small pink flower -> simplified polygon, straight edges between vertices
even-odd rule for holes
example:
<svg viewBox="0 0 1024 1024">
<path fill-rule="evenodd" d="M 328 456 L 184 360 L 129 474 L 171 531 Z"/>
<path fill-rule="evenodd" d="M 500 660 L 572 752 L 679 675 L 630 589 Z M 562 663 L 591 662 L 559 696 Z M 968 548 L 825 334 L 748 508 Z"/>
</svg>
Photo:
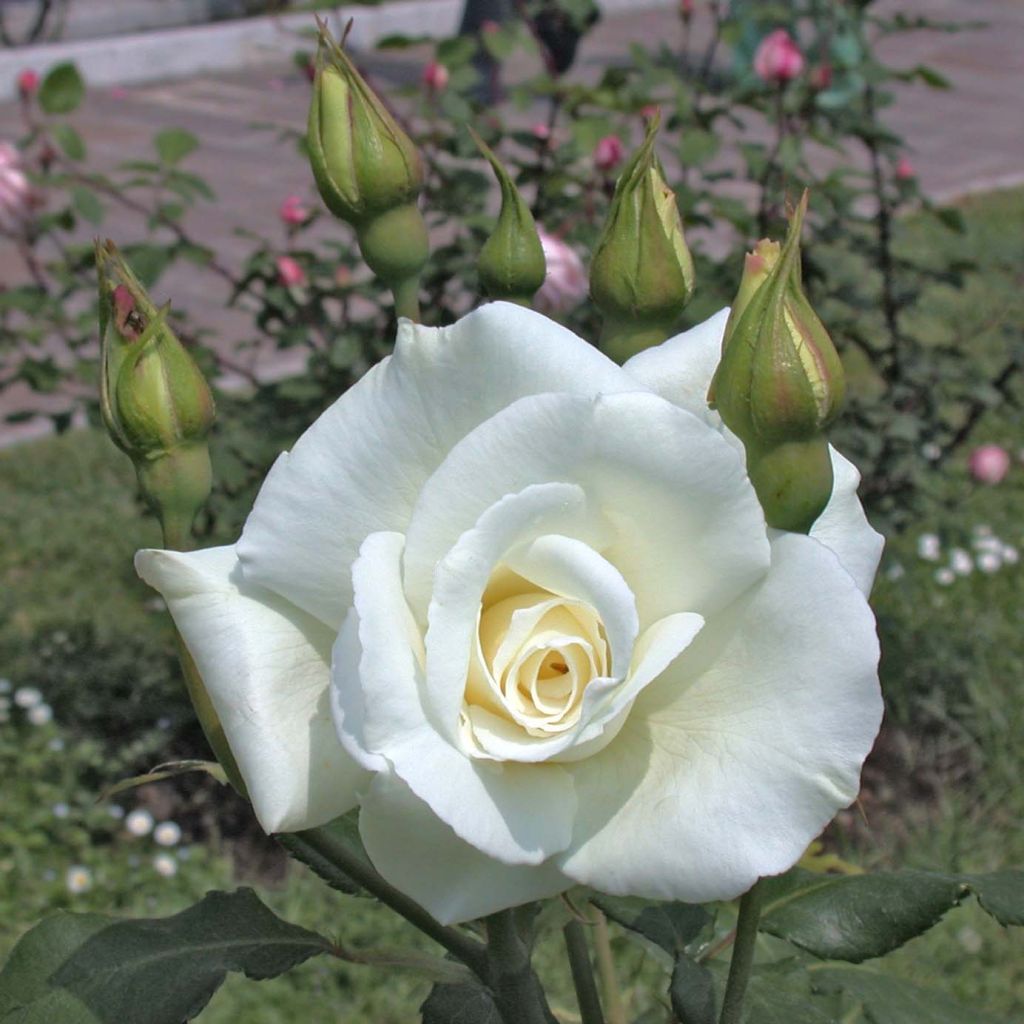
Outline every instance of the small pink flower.
<svg viewBox="0 0 1024 1024">
<path fill-rule="evenodd" d="M 831 64 L 827 62 L 817 64 L 810 72 L 809 77 L 811 87 L 817 91 L 823 91 L 827 89 L 831 86 L 833 77 L 833 70 Z"/>
<path fill-rule="evenodd" d="M 35 94 L 38 89 L 40 82 L 39 74 L 34 69 L 24 69 L 18 75 L 16 80 L 19 93 L 24 98 L 28 98 Z"/>
<path fill-rule="evenodd" d="M 999 484 L 1006 476 L 1010 468 L 1011 462 L 1010 455 L 1003 447 L 993 444 L 989 444 L 978 447 L 971 453 L 968 464 L 969 471 L 977 482 L 992 485 Z"/>
<path fill-rule="evenodd" d="M 644 121 L 648 121 L 655 117 L 660 112 L 660 107 L 656 104 L 647 104 L 641 107 L 639 112 Z"/>
<path fill-rule="evenodd" d="M 530 131 L 534 138 L 540 142 L 547 142 L 551 136 L 551 131 L 547 124 L 543 122 L 537 122 L 531 126 Z"/>
<path fill-rule="evenodd" d="M 276 265 L 280 283 L 287 287 L 295 287 L 303 285 L 306 280 L 306 275 L 300 264 L 292 257 L 285 255 L 276 258 Z"/>
<path fill-rule="evenodd" d="M 129 91 L 123 86 L 119 86 L 115 85 L 110 88 L 108 94 L 111 99 L 123 100 L 129 98 Z"/>
<path fill-rule="evenodd" d="M 423 83 L 429 91 L 436 94 L 441 92 L 447 87 L 449 80 L 449 71 L 445 65 L 436 61 L 430 61 L 426 66 L 423 73 Z"/>
<path fill-rule="evenodd" d="M 22 169 L 21 156 L 16 147 L 6 142 L 0 142 L 0 230 L 7 232 L 21 232 L 29 220 L 34 202 L 32 190 L 27 178 Z"/>
<path fill-rule="evenodd" d="M 783 84 L 799 76 L 804 68 L 804 58 L 799 48 L 786 30 L 781 28 L 772 32 L 763 39 L 756 50 L 753 65 L 756 74 L 766 82 L 774 84 Z"/>
<path fill-rule="evenodd" d="M 913 179 L 916 175 L 916 173 L 913 165 L 907 156 L 904 155 L 899 158 L 895 168 L 895 177 L 901 181 L 905 181 Z"/>
<path fill-rule="evenodd" d="M 538 227 L 538 233 L 546 260 L 546 278 L 535 298 L 538 308 L 548 313 L 563 313 L 572 310 L 584 300 L 588 292 L 588 279 L 582 262 L 577 252 L 564 241 Z"/>
<path fill-rule="evenodd" d="M 688 21 L 693 15 L 695 8 L 695 4 L 694 0 L 680 0 L 679 8 L 679 12 L 684 21 Z"/>
<path fill-rule="evenodd" d="M 624 154 L 623 142 L 615 135 L 610 135 L 600 139 L 594 149 L 593 160 L 596 167 L 602 171 L 609 171 L 613 169 L 622 161 Z"/>
<path fill-rule="evenodd" d="M 299 195 L 289 195 L 282 202 L 279 209 L 279 218 L 287 225 L 301 225 L 310 217 L 310 212 Z"/>
</svg>

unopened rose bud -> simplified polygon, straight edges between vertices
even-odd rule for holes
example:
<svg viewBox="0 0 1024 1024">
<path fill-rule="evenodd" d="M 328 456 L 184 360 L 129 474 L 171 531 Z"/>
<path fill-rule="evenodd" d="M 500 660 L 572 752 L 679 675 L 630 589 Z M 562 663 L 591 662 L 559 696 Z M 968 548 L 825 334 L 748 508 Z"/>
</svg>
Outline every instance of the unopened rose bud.
<svg viewBox="0 0 1024 1024">
<path fill-rule="evenodd" d="M 276 258 L 275 263 L 279 282 L 286 287 L 299 287 L 306 283 L 306 275 L 301 265 L 292 257 L 283 255 Z"/>
<path fill-rule="evenodd" d="M 424 181 L 421 159 L 418 150 L 377 95 L 363 79 L 344 50 L 332 38 L 322 25 L 308 126 L 308 146 L 314 178 L 325 203 L 335 215 L 355 227 L 363 258 L 373 272 L 396 292 L 400 289 L 415 292 L 415 283 L 430 253 L 426 225 L 415 203 Z"/>
<path fill-rule="evenodd" d="M 694 0 L 680 0 L 679 7 L 679 13 L 684 23 L 689 22 L 693 15 L 694 14 L 695 6 Z"/>
<path fill-rule="evenodd" d="M 18 75 L 16 80 L 18 91 L 21 97 L 26 100 L 32 97 L 38 91 L 40 80 L 38 73 L 32 69 L 24 69 Z"/>
<path fill-rule="evenodd" d="M 578 307 L 588 295 L 588 281 L 583 263 L 577 252 L 563 239 L 548 233 L 538 226 L 538 232 L 546 263 L 546 273 L 544 282 L 534 298 L 537 309 L 550 314 L 564 314 Z"/>
<path fill-rule="evenodd" d="M 971 454 L 968 465 L 971 476 L 979 482 L 991 485 L 996 485 L 1002 482 L 1008 473 L 1011 465 L 1009 453 L 1002 447 L 993 443 L 976 448 Z"/>
<path fill-rule="evenodd" d="M 803 293 L 800 272 L 800 233 L 807 202 L 806 192 L 791 220 L 788 236 L 783 246 L 763 240 L 747 258 L 744 274 L 724 335 L 722 356 L 708 395 L 709 404 L 717 408 L 726 426 L 743 441 L 747 455 L 747 467 L 770 526 L 804 533 L 820 515 L 832 493 L 833 479 L 825 431 L 836 418 L 844 395 L 844 369 L 830 337 Z"/>
<path fill-rule="evenodd" d="M 907 181 L 911 180 L 917 175 L 914 166 L 907 156 L 903 155 L 899 159 L 896 165 L 894 173 L 897 180 L 902 181 Z"/>
<path fill-rule="evenodd" d="M 435 94 L 444 91 L 448 84 L 449 80 L 449 72 L 447 67 L 442 63 L 435 61 L 430 61 L 426 66 L 423 73 L 423 83 L 430 92 Z"/>
<path fill-rule="evenodd" d="M 143 493 L 159 516 L 167 536 L 186 537 L 196 513 L 210 493 L 211 473 L 206 438 L 216 415 L 212 395 L 200 369 L 166 324 L 168 307 L 156 308 L 111 241 L 96 246 L 101 342 L 101 414 L 112 440 L 133 460 Z"/>
<path fill-rule="evenodd" d="M 490 164 L 499 182 L 502 198 L 498 220 L 494 230 L 481 251 L 478 263 L 478 272 L 482 289 L 491 299 L 504 299 L 528 306 L 545 279 L 545 258 L 533 216 L 507 171 L 489 146 L 471 129 L 474 140 Z"/>
<path fill-rule="evenodd" d="M 593 161 L 596 168 L 606 172 L 612 170 L 620 164 L 624 155 L 624 148 L 621 139 L 615 135 L 610 135 L 600 139 L 594 148 Z"/>
<path fill-rule="evenodd" d="M 660 120 L 656 114 L 648 126 L 646 141 L 627 165 L 617 183 L 608 217 L 592 261 L 590 276 L 590 295 L 604 318 L 600 347 L 616 360 L 623 361 L 636 352 L 665 340 L 694 289 L 694 265 L 684 238 L 683 229 L 673 190 L 666 184 L 653 148 Z"/>
<path fill-rule="evenodd" d="M 282 222 L 289 227 L 301 225 L 309 219 L 310 211 L 302 199 L 296 195 L 289 195 L 282 202 L 279 208 L 279 216 Z"/>
<path fill-rule="evenodd" d="M 804 57 L 796 43 L 785 29 L 780 28 L 772 32 L 763 39 L 756 49 L 753 64 L 755 73 L 766 83 L 781 85 L 798 77 L 804 68 Z"/>
</svg>

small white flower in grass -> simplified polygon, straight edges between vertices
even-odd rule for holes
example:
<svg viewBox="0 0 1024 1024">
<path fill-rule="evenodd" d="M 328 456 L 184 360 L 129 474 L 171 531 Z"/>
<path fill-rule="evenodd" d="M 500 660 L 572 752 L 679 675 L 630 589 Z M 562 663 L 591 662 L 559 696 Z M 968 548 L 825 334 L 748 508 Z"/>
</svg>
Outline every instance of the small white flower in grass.
<svg viewBox="0 0 1024 1024">
<path fill-rule="evenodd" d="M 35 726 L 42 726 L 51 722 L 53 717 L 53 712 L 51 707 L 47 704 L 43 703 L 30 707 L 25 714 L 29 722 Z"/>
<path fill-rule="evenodd" d="M 888 567 L 885 573 L 887 579 L 894 581 L 904 578 L 906 571 L 902 563 L 895 562 Z"/>
<path fill-rule="evenodd" d="M 993 533 L 991 526 L 983 523 L 981 524 L 977 524 L 973 527 L 972 532 L 975 537 L 991 537 Z"/>
<path fill-rule="evenodd" d="M 167 847 L 174 846 L 181 840 L 182 832 L 180 827 L 175 821 L 166 821 L 157 825 L 153 833 L 154 839 L 158 845 Z"/>
<path fill-rule="evenodd" d="M 974 569 L 974 561 L 969 552 L 961 548 L 954 548 L 950 554 L 950 566 L 957 575 L 965 576 L 970 574 Z"/>
<path fill-rule="evenodd" d="M 70 809 L 68 804 L 64 802 L 58 802 L 52 806 L 52 812 L 55 817 L 59 819 L 66 819 L 70 813 Z"/>
<path fill-rule="evenodd" d="M 159 853 L 154 857 L 152 862 L 154 870 L 161 876 L 165 878 L 169 878 L 173 877 L 177 874 L 178 868 L 177 862 L 173 855 L 166 853 Z"/>
<path fill-rule="evenodd" d="M 965 926 L 958 931 L 956 936 L 963 949 L 969 954 L 973 955 L 981 952 L 984 945 L 984 941 L 981 935 L 975 930 L 969 926 Z"/>
<path fill-rule="evenodd" d="M 1008 565 L 1014 565 L 1018 564 L 1020 557 L 1018 549 L 1012 545 L 1003 545 L 1000 551 L 1001 557 L 1004 563 Z"/>
<path fill-rule="evenodd" d="M 73 865 L 67 869 L 65 877 L 65 882 L 67 890 L 73 894 L 79 894 L 87 892 L 92 888 L 93 882 L 93 876 L 91 871 L 86 867 L 82 865 Z"/>
<path fill-rule="evenodd" d="M 142 837 L 150 833 L 153 829 L 154 821 L 152 814 L 148 811 L 144 809 L 136 809 L 127 815 L 125 822 L 125 827 L 130 834 L 137 837 Z"/>
<path fill-rule="evenodd" d="M 955 581 L 956 575 L 952 569 L 948 567 L 940 567 L 934 574 L 935 581 L 942 586 L 949 586 Z"/>
<path fill-rule="evenodd" d="M 1001 568 L 1003 563 L 1002 559 L 998 553 L 991 551 L 983 551 L 977 555 L 976 563 L 977 568 L 984 573 L 989 574 L 995 573 Z"/>
<path fill-rule="evenodd" d="M 29 709 L 42 703 L 42 694 L 40 690 L 34 687 L 20 687 L 14 691 L 14 703 L 19 707 L 25 709 Z"/>
<path fill-rule="evenodd" d="M 919 557 L 924 560 L 931 561 L 936 561 L 940 558 L 941 552 L 941 543 L 939 537 L 933 533 L 925 533 L 918 538 L 917 547 L 917 552 Z"/>
</svg>

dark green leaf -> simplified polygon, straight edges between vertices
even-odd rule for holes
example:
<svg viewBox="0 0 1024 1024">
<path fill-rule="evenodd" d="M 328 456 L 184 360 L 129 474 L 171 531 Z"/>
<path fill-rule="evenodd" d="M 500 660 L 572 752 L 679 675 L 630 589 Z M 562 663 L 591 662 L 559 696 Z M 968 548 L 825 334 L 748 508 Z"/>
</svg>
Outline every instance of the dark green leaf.
<svg viewBox="0 0 1024 1024">
<path fill-rule="evenodd" d="M 279 919 L 247 888 L 231 893 L 210 892 L 203 900 L 175 916 L 159 919 L 119 920 L 101 915 L 59 912 L 34 927 L 19 941 L 0 974 L 0 1016 L 6 1024 L 176 1024 L 196 1017 L 231 970 L 257 980 L 274 977 L 331 948 L 323 937 Z"/>
<path fill-rule="evenodd" d="M 760 930 L 784 939 L 821 958 L 845 960 L 856 963 L 887 953 L 927 930 L 962 899 L 966 888 L 961 880 L 954 876 L 914 871 L 864 875 L 822 875 L 797 869 L 765 883 L 765 902 L 760 922 Z"/>
<path fill-rule="evenodd" d="M 420 1009 L 423 1024 L 504 1024 L 489 992 L 481 986 L 473 984 L 436 984 Z"/>
<path fill-rule="evenodd" d="M 812 970 L 814 992 L 842 992 L 855 1003 L 860 1004 L 870 1024 L 994 1024 L 993 1018 L 976 1009 L 957 1004 L 945 993 L 925 988 L 895 977 L 860 968 L 838 965 Z"/>
<path fill-rule="evenodd" d="M 712 918 L 702 906 L 675 902 L 665 903 L 652 903 L 638 898 L 601 895 L 593 898 L 594 904 L 612 920 L 630 930 L 640 934 L 660 947 L 674 957 L 698 936 Z"/>
<path fill-rule="evenodd" d="M 717 1016 L 713 976 L 708 969 L 688 956 L 678 956 L 675 962 L 670 982 L 669 993 L 672 1009 L 681 1024 L 714 1024 Z"/>
<path fill-rule="evenodd" d="M 1008 869 L 983 875 L 964 875 L 963 879 L 976 896 L 981 906 L 985 910 L 1004 926 L 1024 926 L 1024 870 Z"/>
<path fill-rule="evenodd" d="M 965 233 L 966 227 L 963 215 L 960 210 L 950 207 L 935 209 L 935 215 L 943 225 L 959 234 Z"/>
<path fill-rule="evenodd" d="M 198 148 L 199 142 L 195 135 L 185 130 L 177 128 L 170 128 L 159 131 L 154 138 L 154 146 L 160 159 L 163 163 L 172 165 L 177 163 Z"/>
<path fill-rule="evenodd" d="M 146 287 L 152 287 L 160 277 L 170 261 L 169 253 L 165 247 L 147 244 L 125 246 L 124 252 L 127 260 L 132 270 Z"/>
<path fill-rule="evenodd" d="M 39 90 L 39 102 L 42 109 L 49 114 L 66 114 L 75 110 L 80 104 L 84 96 L 85 88 L 83 80 L 76 66 L 70 62 L 64 62 L 54 66 L 45 76 Z"/>
<path fill-rule="evenodd" d="M 352 879 L 331 860 L 317 849 L 315 843 L 311 843 L 301 834 L 280 833 L 275 838 L 291 855 L 311 869 L 314 873 L 333 888 L 350 895 L 358 895 L 364 892 L 361 885 Z M 352 813 L 340 817 L 320 827 L 319 831 L 328 835 L 330 839 L 343 845 L 349 853 L 354 854 L 370 866 L 369 860 L 358 832 L 358 813 Z"/>
<path fill-rule="evenodd" d="M 105 214 L 105 209 L 101 201 L 91 189 L 81 186 L 74 186 L 71 190 L 71 200 L 75 211 L 91 224 L 98 225 L 103 221 Z"/>
<path fill-rule="evenodd" d="M 86 155 L 86 148 L 85 143 L 80 134 L 70 125 L 62 123 L 52 125 L 51 132 L 58 145 L 68 158 L 77 161 L 83 160 Z"/>
</svg>

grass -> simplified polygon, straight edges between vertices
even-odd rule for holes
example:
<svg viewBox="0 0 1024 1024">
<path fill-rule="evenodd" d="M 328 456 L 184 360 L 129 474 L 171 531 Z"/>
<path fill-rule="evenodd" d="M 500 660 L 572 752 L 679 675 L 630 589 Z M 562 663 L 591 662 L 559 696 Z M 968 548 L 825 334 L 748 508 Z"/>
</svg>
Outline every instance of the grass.
<svg viewBox="0 0 1024 1024">
<path fill-rule="evenodd" d="M 214 887 L 229 887 L 254 873 L 263 898 L 283 916 L 336 937 L 348 947 L 431 947 L 426 940 L 372 903 L 329 892 L 303 868 L 292 865 L 281 878 L 282 862 L 230 812 L 226 826 L 209 789 L 188 778 L 120 798 L 127 808 L 138 799 L 158 816 L 182 819 L 188 845 L 173 879 L 160 877 L 152 864 L 159 850 L 150 837 L 132 838 L 95 796 L 105 785 L 142 765 L 201 751 L 176 679 L 164 613 L 130 568 L 133 551 L 158 541 L 156 526 L 136 507 L 131 467 L 103 436 L 87 431 L 0 452 L 0 673 L 18 686 L 37 685 L 54 709 L 54 723 L 32 727 L 17 708 L 0 727 L 0 770 L 5 780 L 0 842 L 0 958 L 24 929 L 50 908 L 67 907 L 139 915 L 172 914 Z M 856 812 L 842 815 L 832 835 L 846 857 L 870 867 L 914 867 L 980 871 L 1024 862 L 1024 795 L 1019 742 L 1024 733 L 1023 565 L 1006 565 L 990 575 L 977 570 L 945 587 L 935 579 L 939 564 L 918 557 L 918 536 L 928 531 L 940 535 L 944 561 L 954 547 L 971 549 L 982 526 L 1024 552 L 1024 467 L 1017 465 L 1002 486 L 972 485 L 961 457 L 921 481 L 930 499 L 919 523 L 889 544 L 873 599 L 883 638 L 883 681 L 890 713 L 885 740 L 866 775 L 865 823 Z M 257 984 L 231 976 L 200 1017 L 204 1024 L 360 1021 L 395 1024 L 413 1019 L 430 983 L 415 973 L 316 960 L 282 978 Z M 1024 929 L 1006 933 L 973 904 L 950 914 L 943 923 L 884 961 L 884 969 L 937 987 L 1008 1020 L 1024 1016 Z M 990 269 L 962 293 L 939 288 L 928 306 L 935 331 L 960 332 L 990 349 L 1003 322 L 1024 323 L 1024 300 L 1005 225 L 1024 218 L 1024 191 L 975 198 L 963 205 L 969 231 L 956 244 Z M 614 944 L 634 1017 L 652 1006 L 657 967 L 616 934 Z M 555 1001 L 570 1021 L 573 1004 L 555 930 L 538 953 Z M 1024 437 L 1018 413 L 1002 405 L 980 422 L 975 440 L 1017 445 Z M 925 247 L 951 243 L 949 234 L 911 223 L 903 244 Z M 65 887 L 65 870 L 75 863 L 92 870 L 93 888 L 74 896 Z"/>
</svg>

